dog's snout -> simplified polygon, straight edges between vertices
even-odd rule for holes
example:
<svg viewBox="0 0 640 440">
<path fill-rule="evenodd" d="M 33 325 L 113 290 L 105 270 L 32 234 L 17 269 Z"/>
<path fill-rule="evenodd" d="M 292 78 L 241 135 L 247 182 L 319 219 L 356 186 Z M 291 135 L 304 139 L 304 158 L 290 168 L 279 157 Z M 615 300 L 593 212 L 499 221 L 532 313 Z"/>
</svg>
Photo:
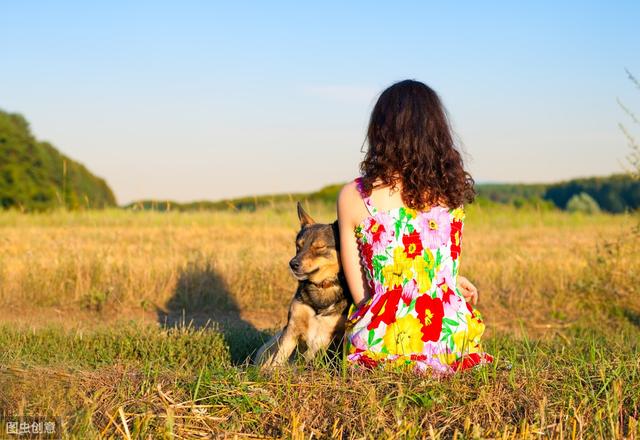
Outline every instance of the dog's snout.
<svg viewBox="0 0 640 440">
<path fill-rule="evenodd" d="M 300 267 L 300 262 L 295 258 L 294 258 L 290 260 L 289 265 L 291 269 L 295 271 L 299 269 Z"/>
</svg>

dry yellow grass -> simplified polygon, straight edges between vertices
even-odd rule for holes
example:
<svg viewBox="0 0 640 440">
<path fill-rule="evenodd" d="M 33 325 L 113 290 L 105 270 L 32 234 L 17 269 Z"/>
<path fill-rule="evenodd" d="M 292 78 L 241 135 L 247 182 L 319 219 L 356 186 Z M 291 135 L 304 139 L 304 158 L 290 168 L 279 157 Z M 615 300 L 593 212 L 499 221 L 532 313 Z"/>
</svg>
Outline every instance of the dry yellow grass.
<svg viewBox="0 0 640 440">
<path fill-rule="evenodd" d="M 638 433 L 640 365 L 640 259 L 637 215 L 570 215 L 562 212 L 469 207 L 464 234 L 461 272 L 477 284 L 481 293 L 479 307 L 488 325 L 487 348 L 499 358 L 496 367 L 472 372 L 446 382 L 382 373 L 360 375 L 326 364 L 264 376 L 237 363 L 259 344 L 262 330 L 282 325 L 296 283 L 287 270 L 297 226 L 293 204 L 254 212 L 142 213 L 115 211 L 27 215 L 0 213 L 0 345 L 0 412 L 11 414 L 52 414 L 65 419 L 65 436 L 78 438 L 127 437 L 137 438 L 264 435 L 273 437 L 390 438 L 631 438 Z M 183 317 L 199 324 L 209 319 L 222 322 L 222 336 L 214 329 L 172 331 L 157 325 Z M 319 221 L 333 221 L 333 208 L 316 204 L 308 209 Z M 127 318 L 146 322 L 142 327 L 124 325 Z M 514 366 L 504 370 L 505 360 Z"/>
<path fill-rule="evenodd" d="M 1 256 L 0 261 L 0 303 L 5 314 L 19 318 L 21 308 L 53 308 L 59 310 L 103 310 L 104 314 L 162 310 L 188 313 L 212 313 L 227 309 L 244 313 L 261 327 L 273 327 L 282 323 L 295 285 L 286 265 L 294 251 L 293 240 L 297 226 L 293 206 L 277 211 L 265 210 L 254 213 L 207 212 L 201 213 L 134 213 L 117 211 L 46 214 L 27 216 L 12 213 L 0 215 Z M 521 211 L 505 208 L 481 209 L 471 206 L 464 232 L 461 272 L 478 284 L 481 294 L 480 308 L 490 325 L 513 330 L 523 325 L 534 332 L 548 325 L 577 318 L 576 304 L 583 292 L 576 288 L 588 267 L 604 250 L 603 246 L 631 237 L 637 219 L 632 216 L 584 216 L 546 211 Z M 627 257 L 614 264 L 623 264 L 612 283 L 618 293 L 627 291 L 637 280 L 639 259 Z M 331 208 L 318 205 L 310 208 L 319 221 L 331 221 L 335 217 Z M 638 249 L 626 247 L 624 252 L 631 253 Z"/>
</svg>

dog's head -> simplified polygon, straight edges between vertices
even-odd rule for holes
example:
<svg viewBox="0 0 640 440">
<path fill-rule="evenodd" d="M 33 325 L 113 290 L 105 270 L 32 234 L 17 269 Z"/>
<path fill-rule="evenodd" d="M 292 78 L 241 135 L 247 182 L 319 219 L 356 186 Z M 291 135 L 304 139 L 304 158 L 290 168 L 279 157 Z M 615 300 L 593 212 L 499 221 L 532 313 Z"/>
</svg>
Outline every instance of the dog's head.
<svg viewBox="0 0 640 440">
<path fill-rule="evenodd" d="M 308 280 L 316 284 L 336 277 L 340 270 L 340 265 L 338 252 L 339 240 L 337 222 L 330 224 L 316 223 L 305 211 L 299 202 L 297 208 L 301 228 L 296 237 L 296 255 L 291 259 L 289 264 L 293 274 L 299 281 Z"/>
</svg>

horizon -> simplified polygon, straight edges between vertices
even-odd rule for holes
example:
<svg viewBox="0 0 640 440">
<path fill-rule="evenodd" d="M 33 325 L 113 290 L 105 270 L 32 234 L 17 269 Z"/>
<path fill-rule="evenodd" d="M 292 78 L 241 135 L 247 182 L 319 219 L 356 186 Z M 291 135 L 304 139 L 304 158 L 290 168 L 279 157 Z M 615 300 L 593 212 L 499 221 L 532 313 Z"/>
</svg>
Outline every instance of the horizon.
<svg viewBox="0 0 640 440">
<path fill-rule="evenodd" d="M 121 205 L 150 198 L 183 202 L 314 191 L 331 182 L 345 182 L 357 176 L 367 119 L 377 96 L 389 84 L 408 77 L 424 81 L 440 94 L 461 145 L 467 167 L 479 183 L 547 183 L 623 172 L 628 145 L 617 124 L 628 119 L 615 100 L 619 99 L 632 109 L 640 109 L 634 84 L 628 80 L 625 68 L 640 76 L 639 39 L 634 21 L 640 9 L 635 2 L 515 5 L 430 5 L 405 3 L 375 8 L 329 3 L 321 7 L 283 2 L 246 8 L 189 1 L 181 5 L 152 3 L 89 5 L 72 0 L 54 4 L 12 4 L 5 6 L 5 22 L 0 35 L 8 44 L 4 58 L 10 69 L 0 70 L 0 108 L 25 116 L 38 140 L 49 141 L 61 151 L 107 181 Z"/>
<path fill-rule="evenodd" d="M 178 200 L 165 198 L 141 199 L 132 200 L 125 203 L 118 202 L 118 207 L 121 207 L 137 203 L 146 202 L 156 202 L 161 203 L 168 202 L 182 204 L 186 204 L 229 201 L 239 199 L 247 199 L 255 197 L 261 197 L 304 194 L 313 193 L 332 186 L 342 185 L 348 182 L 340 182 L 328 183 L 312 189 L 308 191 L 288 191 L 275 193 L 271 192 L 247 194 L 240 194 L 235 196 L 211 199 L 202 199 Z M 558 183 L 564 183 L 569 181 L 596 178 L 606 178 L 616 176 L 625 176 L 625 172 L 616 172 L 602 175 L 578 176 L 566 179 L 543 182 L 521 182 L 513 181 L 509 182 L 491 181 L 474 181 L 476 185 L 499 185 L 512 186 L 523 185 L 527 186 L 544 185 L 552 185 Z"/>
</svg>

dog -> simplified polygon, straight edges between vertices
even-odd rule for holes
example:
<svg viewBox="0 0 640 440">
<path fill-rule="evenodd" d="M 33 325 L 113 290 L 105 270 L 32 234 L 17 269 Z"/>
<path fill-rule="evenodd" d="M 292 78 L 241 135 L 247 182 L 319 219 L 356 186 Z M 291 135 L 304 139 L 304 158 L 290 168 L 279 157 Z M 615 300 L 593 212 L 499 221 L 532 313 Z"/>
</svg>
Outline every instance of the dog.
<svg viewBox="0 0 640 440">
<path fill-rule="evenodd" d="M 282 365 L 290 361 L 297 347 L 306 360 L 310 362 L 319 352 L 327 350 L 331 346 L 339 345 L 343 337 L 348 310 L 353 301 L 350 294 L 341 268 L 339 252 L 339 237 L 337 220 L 332 224 L 318 224 L 309 216 L 298 201 L 297 210 L 300 226 L 296 239 L 296 254 L 289 262 L 290 269 L 299 283 L 289 308 L 286 326 L 262 346 L 255 355 L 256 363 L 264 368 Z"/>
</svg>

